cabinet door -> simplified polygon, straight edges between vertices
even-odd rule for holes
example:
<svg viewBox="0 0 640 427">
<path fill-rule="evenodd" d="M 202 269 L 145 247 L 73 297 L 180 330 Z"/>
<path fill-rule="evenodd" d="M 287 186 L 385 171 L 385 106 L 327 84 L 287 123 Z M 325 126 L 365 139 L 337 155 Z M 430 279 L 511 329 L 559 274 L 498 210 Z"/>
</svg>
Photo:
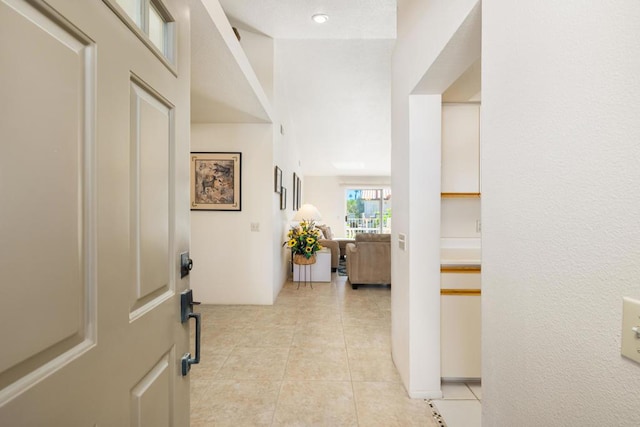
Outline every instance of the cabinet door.
<svg viewBox="0 0 640 427">
<path fill-rule="evenodd" d="M 479 153 L 479 112 L 480 106 L 476 104 L 443 104 L 442 111 L 442 193 L 480 193 L 479 178 L 480 174 Z"/>
<path fill-rule="evenodd" d="M 481 296 L 442 295 L 441 300 L 441 377 L 449 379 L 458 378 L 481 378 Z"/>
<path fill-rule="evenodd" d="M 446 293 L 441 296 L 441 377 L 449 379 L 474 378 L 481 378 L 481 297 L 463 292 L 458 294 Z M 481 290 L 481 275 L 476 273 L 442 273 L 441 278 L 441 289 L 446 290 Z"/>
</svg>

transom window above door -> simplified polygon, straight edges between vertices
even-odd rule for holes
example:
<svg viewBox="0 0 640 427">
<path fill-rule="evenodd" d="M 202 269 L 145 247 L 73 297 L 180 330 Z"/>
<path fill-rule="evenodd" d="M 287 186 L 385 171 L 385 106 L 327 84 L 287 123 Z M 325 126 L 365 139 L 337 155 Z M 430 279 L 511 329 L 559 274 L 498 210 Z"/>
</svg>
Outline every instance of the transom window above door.
<svg viewBox="0 0 640 427">
<path fill-rule="evenodd" d="M 103 0 L 140 39 L 144 43 L 175 73 L 174 67 L 176 54 L 175 49 L 174 20 L 165 6 L 159 0 Z"/>
</svg>

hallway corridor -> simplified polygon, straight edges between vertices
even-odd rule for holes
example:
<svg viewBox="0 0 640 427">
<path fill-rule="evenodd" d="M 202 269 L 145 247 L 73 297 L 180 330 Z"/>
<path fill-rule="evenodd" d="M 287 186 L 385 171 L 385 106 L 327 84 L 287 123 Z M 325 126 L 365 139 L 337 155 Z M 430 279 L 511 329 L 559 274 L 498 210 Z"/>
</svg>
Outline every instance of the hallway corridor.
<svg viewBox="0 0 640 427">
<path fill-rule="evenodd" d="M 364 286 L 354 291 L 346 282 L 346 277 L 332 273 L 332 283 L 315 283 L 312 288 L 287 282 L 273 306 L 199 306 L 203 316 L 202 362 L 191 370 L 191 426 L 358 426 L 443 426 L 434 420 L 433 412 L 425 400 L 409 399 L 391 359 L 390 348 L 390 288 L 386 286 Z"/>
</svg>

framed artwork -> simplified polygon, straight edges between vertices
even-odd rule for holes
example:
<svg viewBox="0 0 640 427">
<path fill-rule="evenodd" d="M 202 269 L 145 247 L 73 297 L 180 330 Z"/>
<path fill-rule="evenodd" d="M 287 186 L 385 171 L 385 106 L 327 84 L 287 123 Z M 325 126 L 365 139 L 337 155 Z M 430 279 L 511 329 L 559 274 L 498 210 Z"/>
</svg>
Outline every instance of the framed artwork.
<svg viewBox="0 0 640 427">
<path fill-rule="evenodd" d="M 274 177 L 274 190 L 276 193 L 280 193 L 282 188 L 282 170 L 277 166 L 275 166 Z"/>
<path fill-rule="evenodd" d="M 286 200 L 287 193 L 287 189 L 283 187 L 282 186 L 280 193 L 280 210 L 285 210 L 286 208 L 287 198 Z"/>
<path fill-rule="evenodd" d="M 301 187 L 302 186 L 301 181 L 299 177 L 297 177 L 297 184 L 296 189 L 297 193 L 296 195 L 297 205 L 296 209 L 299 209 L 301 205 L 301 196 L 302 192 Z"/>
<path fill-rule="evenodd" d="M 220 153 L 210 152 L 193 152 L 190 156 L 190 180 L 191 210 L 204 210 L 241 211 L 241 152 L 224 152 Z"/>
<path fill-rule="evenodd" d="M 292 208 L 294 211 L 298 209 L 297 190 L 297 183 L 298 177 L 297 179 L 297 175 L 294 171 L 293 175 L 293 179 L 292 204 Z"/>
</svg>

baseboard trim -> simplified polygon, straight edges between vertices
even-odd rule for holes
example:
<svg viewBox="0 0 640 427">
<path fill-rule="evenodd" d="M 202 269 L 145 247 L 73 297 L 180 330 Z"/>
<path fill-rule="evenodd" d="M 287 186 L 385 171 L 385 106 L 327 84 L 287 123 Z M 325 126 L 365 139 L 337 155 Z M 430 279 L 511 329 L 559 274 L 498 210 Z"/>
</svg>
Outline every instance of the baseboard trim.
<svg viewBox="0 0 640 427">
<path fill-rule="evenodd" d="M 481 382 L 481 377 L 441 377 L 441 380 L 444 382 L 456 383 L 477 382 Z"/>
</svg>

